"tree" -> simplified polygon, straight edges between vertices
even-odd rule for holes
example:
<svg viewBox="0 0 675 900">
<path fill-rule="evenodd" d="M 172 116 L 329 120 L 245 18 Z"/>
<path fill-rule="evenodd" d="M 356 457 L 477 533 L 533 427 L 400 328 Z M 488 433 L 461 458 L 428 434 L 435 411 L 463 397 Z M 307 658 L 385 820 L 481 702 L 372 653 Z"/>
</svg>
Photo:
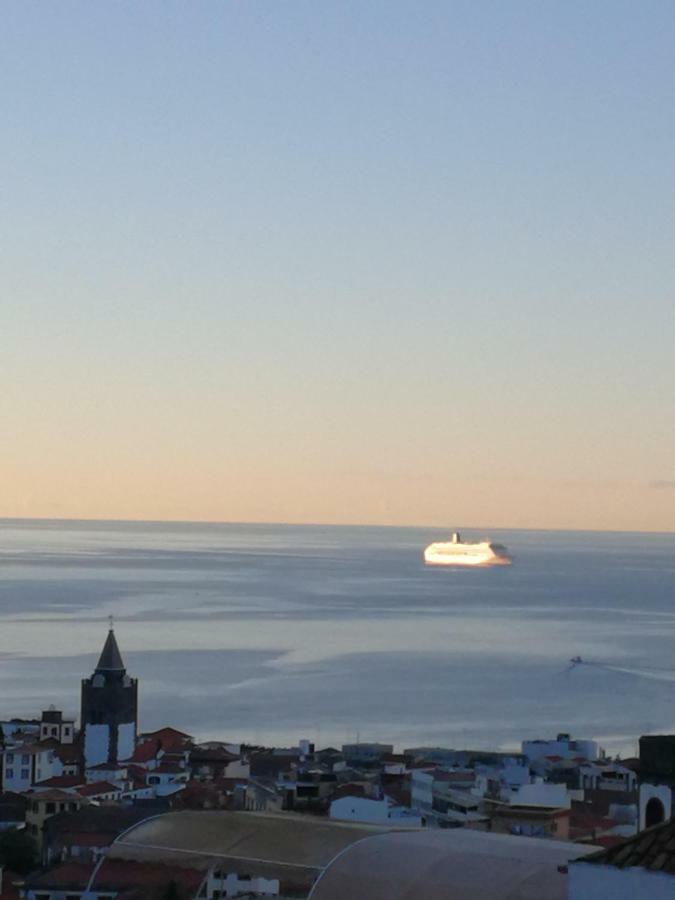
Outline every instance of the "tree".
<svg viewBox="0 0 675 900">
<path fill-rule="evenodd" d="M 167 886 L 166 890 L 162 896 L 162 900 L 181 900 L 180 894 L 178 888 L 176 881 L 172 879 Z"/>
<path fill-rule="evenodd" d="M 38 858 L 37 847 L 33 838 L 23 829 L 13 828 L 0 832 L 0 864 L 21 875 L 25 875 L 37 866 Z"/>
</svg>

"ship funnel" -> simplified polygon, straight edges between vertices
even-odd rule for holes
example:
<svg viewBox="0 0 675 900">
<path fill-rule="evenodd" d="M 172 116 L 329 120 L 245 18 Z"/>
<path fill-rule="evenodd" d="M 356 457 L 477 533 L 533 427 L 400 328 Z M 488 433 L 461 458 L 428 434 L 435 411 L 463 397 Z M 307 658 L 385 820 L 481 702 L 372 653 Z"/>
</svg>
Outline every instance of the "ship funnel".
<svg viewBox="0 0 675 900">
<path fill-rule="evenodd" d="M 452 535 L 452 542 L 453 544 L 457 544 L 461 542 L 461 538 L 459 533 L 455 531 Z"/>
</svg>

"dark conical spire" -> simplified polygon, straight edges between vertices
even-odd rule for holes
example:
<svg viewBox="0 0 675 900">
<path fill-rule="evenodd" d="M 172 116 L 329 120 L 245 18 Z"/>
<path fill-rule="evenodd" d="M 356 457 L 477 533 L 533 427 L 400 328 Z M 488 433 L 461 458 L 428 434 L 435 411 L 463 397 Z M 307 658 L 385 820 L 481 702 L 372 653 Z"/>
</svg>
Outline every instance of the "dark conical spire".
<svg viewBox="0 0 675 900">
<path fill-rule="evenodd" d="M 113 629 L 111 625 L 108 635 L 95 670 L 103 672 L 110 671 L 125 672 L 125 667 L 116 640 Z"/>
</svg>

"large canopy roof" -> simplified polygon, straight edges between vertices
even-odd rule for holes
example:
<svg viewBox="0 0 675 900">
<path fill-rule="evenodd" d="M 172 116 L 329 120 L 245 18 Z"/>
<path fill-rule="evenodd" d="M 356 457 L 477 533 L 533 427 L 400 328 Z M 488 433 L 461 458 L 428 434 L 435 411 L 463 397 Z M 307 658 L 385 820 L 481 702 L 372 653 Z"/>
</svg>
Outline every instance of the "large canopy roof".
<svg viewBox="0 0 675 900">
<path fill-rule="evenodd" d="M 310 900 L 436 900 L 538 900 L 567 900 L 567 880 L 566 867 L 569 861 L 596 849 L 571 843 L 487 833 L 466 829 L 410 831 L 394 832 L 371 836 L 349 847 L 335 859 L 318 880 L 310 894 Z"/>
<path fill-rule="evenodd" d="M 332 822 L 298 814 L 272 814 L 225 811 L 181 811 L 165 814 L 142 823 L 120 837 L 110 848 L 109 855 L 114 858 L 150 861 L 174 860 L 179 857 L 188 865 L 205 869 L 222 859 L 232 870 L 269 878 L 286 878 L 308 890 L 318 875 L 345 847 L 367 836 L 381 833 L 382 829 L 371 826 Z"/>
</svg>

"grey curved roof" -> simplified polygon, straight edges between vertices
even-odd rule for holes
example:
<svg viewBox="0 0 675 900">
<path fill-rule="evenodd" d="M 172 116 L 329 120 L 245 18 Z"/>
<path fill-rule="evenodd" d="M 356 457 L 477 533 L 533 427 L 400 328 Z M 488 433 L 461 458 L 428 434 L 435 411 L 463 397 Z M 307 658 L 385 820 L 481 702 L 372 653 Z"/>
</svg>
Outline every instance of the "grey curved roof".
<svg viewBox="0 0 675 900">
<path fill-rule="evenodd" d="M 110 849 L 109 855 L 114 858 L 153 861 L 182 859 L 184 863 L 199 868 L 207 868 L 219 859 L 231 864 L 232 870 L 270 878 L 289 879 L 294 885 L 303 885 L 306 891 L 324 868 L 346 847 L 366 836 L 381 833 L 382 829 L 369 825 L 340 823 L 295 813 L 275 814 L 234 811 L 185 811 L 168 813 L 142 823 L 120 836 Z"/>
<path fill-rule="evenodd" d="M 336 857 L 319 878 L 309 896 L 311 900 L 418 900 L 532 900 L 567 900 L 567 862 L 596 849 L 572 843 L 480 832 L 464 829 L 388 833 L 370 836 L 348 847 Z"/>
</svg>

